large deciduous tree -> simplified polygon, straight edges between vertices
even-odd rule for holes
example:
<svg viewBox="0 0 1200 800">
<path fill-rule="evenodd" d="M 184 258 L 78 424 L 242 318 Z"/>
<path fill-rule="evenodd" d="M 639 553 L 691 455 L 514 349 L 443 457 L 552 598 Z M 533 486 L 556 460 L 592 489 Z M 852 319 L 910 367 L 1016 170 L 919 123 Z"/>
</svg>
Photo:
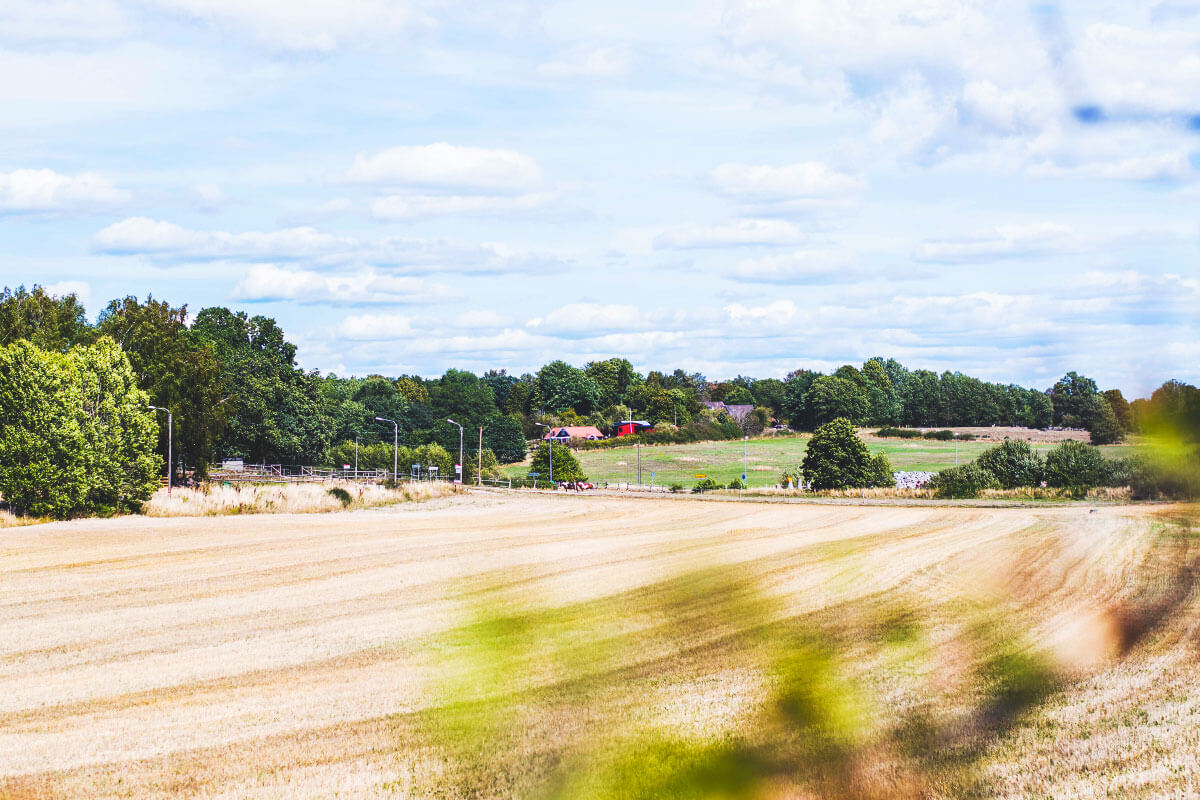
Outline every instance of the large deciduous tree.
<svg viewBox="0 0 1200 800">
<path fill-rule="evenodd" d="M 43 287 L 35 285 L 31 291 L 22 286 L 13 291 L 6 286 L 0 293 L 0 346 L 24 339 L 43 349 L 56 352 L 64 352 L 76 345 L 91 342 L 95 337 L 94 331 L 87 323 L 85 310 L 74 293 L 58 296 L 50 295 Z"/>
<path fill-rule="evenodd" d="M 844 418 L 838 418 L 819 426 L 808 444 L 802 467 L 805 479 L 817 490 L 868 487 L 883 470 L 874 468 L 870 454 L 866 446 L 858 436 L 852 423 Z"/>
<path fill-rule="evenodd" d="M 154 454 L 155 424 L 146 394 L 140 390 L 126 356 L 111 339 L 101 338 L 95 345 L 76 347 L 66 355 L 44 350 L 22 339 L 0 349 L 0 493 L 16 513 L 60 517 L 131 510 L 150 497 L 155 487 L 157 467 L 161 462 Z"/>
<path fill-rule="evenodd" d="M 186 306 L 174 307 L 148 296 L 143 303 L 131 295 L 109 303 L 98 319 L 98 332 L 112 338 L 126 353 L 140 387 L 148 393 L 153 404 L 172 410 L 174 425 L 174 453 L 177 461 L 195 467 L 202 475 L 213 456 L 213 449 L 227 422 L 228 404 L 222 365 L 211 346 L 197 342 L 188 328 Z M 158 436 L 158 450 L 165 461 L 168 448 L 168 426 L 163 425 Z"/>
</svg>

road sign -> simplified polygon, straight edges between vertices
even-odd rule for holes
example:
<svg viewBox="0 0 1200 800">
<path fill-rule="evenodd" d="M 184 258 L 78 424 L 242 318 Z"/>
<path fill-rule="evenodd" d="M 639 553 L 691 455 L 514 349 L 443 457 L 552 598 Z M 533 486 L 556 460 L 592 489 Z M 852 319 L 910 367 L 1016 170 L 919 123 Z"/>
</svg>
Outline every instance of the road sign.
<svg viewBox="0 0 1200 800">
<path fill-rule="evenodd" d="M 747 478 L 746 473 L 743 473 L 741 477 L 741 479 L 744 483 L 745 482 Z"/>
<path fill-rule="evenodd" d="M 695 476 L 696 479 L 704 479 L 707 477 L 705 473 L 696 473 Z"/>
</svg>

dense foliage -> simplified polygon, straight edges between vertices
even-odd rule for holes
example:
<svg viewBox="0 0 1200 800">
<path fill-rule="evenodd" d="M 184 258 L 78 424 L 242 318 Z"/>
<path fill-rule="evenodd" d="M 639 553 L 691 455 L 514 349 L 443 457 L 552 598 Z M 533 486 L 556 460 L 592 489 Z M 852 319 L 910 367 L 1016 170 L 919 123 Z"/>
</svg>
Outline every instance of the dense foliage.
<svg viewBox="0 0 1200 800">
<path fill-rule="evenodd" d="M 586 481 L 587 477 L 583 472 L 578 460 L 570 448 L 557 442 L 551 443 L 546 442 L 539 445 L 534 453 L 529 470 L 531 475 L 536 473 L 538 480 L 552 480 L 558 482 Z"/>
<path fill-rule="evenodd" d="M 156 473 L 161 462 L 154 453 L 156 426 L 146 395 L 138 387 L 127 357 L 111 339 L 104 337 L 92 345 L 77 346 L 65 354 L 45 350 L 22 339 L 0 348 L 0 494 L 16 513 L 63 518 L 89 514 L 109 514 L 136 508 L 150 496 L 157 484 Z"/>
<path fill-rule="evenodd" d="M 879 475 L 868 450 L 849 421 L 843 418 L 838 418 L 819 427 L 809 442 L 802 465 L 805 480 L 816 490 L 869 487 Z"/>
</svg>

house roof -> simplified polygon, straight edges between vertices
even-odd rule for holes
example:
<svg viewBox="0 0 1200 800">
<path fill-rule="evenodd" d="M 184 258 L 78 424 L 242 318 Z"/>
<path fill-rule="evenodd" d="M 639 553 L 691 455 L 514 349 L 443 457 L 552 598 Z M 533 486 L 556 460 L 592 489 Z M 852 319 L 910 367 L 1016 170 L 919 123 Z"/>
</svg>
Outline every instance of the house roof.
<svg viewBox="0 0 1200 800">
<path fill-rule="evenodd" d="M 566 431 L 568 438 L 604 438 L 604 434 L 599 429 L 594 426 L 556 426 L 548 431 L 543 438 L 545 439 L 554 438 L 562 438 L 561 432 Z"/>
<path fill-rule="evenodd" d="M 725 403 L 718 401 L 714 402 L 710 401 L 704 401 L 704 405 L 709 409 L 714 410 L 722 410 L 726 408 Z"/>
<path fill-rule="evenodd" d="M 726 410 L 733 419 L 740 421 L 752 411 L 754 406 L 750 404 L 734 404 L 725 406 Z"/>
</svg>

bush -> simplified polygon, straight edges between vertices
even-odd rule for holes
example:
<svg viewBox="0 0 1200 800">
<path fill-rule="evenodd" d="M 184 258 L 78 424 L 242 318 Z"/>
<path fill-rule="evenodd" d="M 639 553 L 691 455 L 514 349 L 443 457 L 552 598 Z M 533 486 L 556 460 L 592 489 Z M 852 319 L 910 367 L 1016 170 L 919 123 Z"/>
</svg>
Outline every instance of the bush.
<svg viewBox="0 0 1200 800">
<path fill-rule="evenodd" d="M 871 459 L 868 469 L 868 480 L 871 487 L 887 488 L 895 486 L 894 472 L 889 460 L 885 454 L 880 453 Z"/>
<path fill-rule="evenodd" d="M 1002 488 L 994 475 L 974 462 L 968 464 L 944 470 L 936 474 L 927 485 L 941 498 L 975 498 L 982 490 Z"/>
<path fill-rule="evenodd" d="M 1166 455 L 1160 454 L 1127 459 L 1131 467 L 1129 485 L 1134 499 L 1152 499 L 1194 500 L 1200 497 L 1200 451 L 1181 454 Z"/>
<path fill-rule="evenodd" d="M 684 487 L 681 483 L 676 482 L 671 484 L 669 488 L 670 492 L 675 493 L 679 493 L 683 491 Z"/>
<path fill-rule="evenodd" d="M 1045 480 L 1049 486 L 1085 490 L 1105 483 L 1109 470 L 1100 451 L 1094 446 L 1067 439 L 1048 453 L 1045 466 Z"/>
<path fill-rule="evenodd" d="M 785 470 L 780 477 L 780 486 L 787 488 L 803 488 L 805 484 L 802 467 L 796 466 Z"/>
<path fill-rule="evenodd" d="M 344 507 L 349 507 L 352 502 L 352 497 L 346 489 L 339 487 L 336 487 L 329 489 L 327 493 L 341 502 Z"/>
<path fill-rule="evenodd" d="M 743 490 L 747 488 L 746 484 L 739 478 L 735 478 L 725 487 L 733 490 Z"/>
<path fill-rule="evenodd" d="M 720 484 L 716 483 L 713 479 L 706 478 L 696 483 L 692 490 L 692 493 L 702 493 L 705 491 L 711 491 L 725 488 Z"/>
<path fill-rule="evenodd" d="M 908 439 L 921 438 L 923 435 L 921 431 L 913 429 L 906 429 L 891 427 L 885 427 L 876 431 L 874 436 L 883 438 L 903 438 Z"/>
<path fill-rule="evenodd" d="M 577 459 L 568 447 L 557 442 L 540 444 L 534 454 L 529 471 L 538 473 L 539 480 L 551 480 L 551 465 L 553 468 L 553 481 L 558 482 L 567 482 L 586 481 L 587 477 L 583 472 Z"/>
<path fill-rule="evenodd" d="M 999 481 L 1001 488 L 1008 489 L 1022 487 L 1039 486 L 1043 478 L 1044 466 L 1041 458 L 1027 441 L 1007 440 L 1001 444 L 987 450 L 978 457 L 975 462 L 981 468 L 988 471 Z"/>
<path fill-rule="evenodd" d="M 849 420 L 838 418 L 819 427 L 809 442 L 802 466 L 805 478 L 818 490 L 831 489 L 859 488 L 868 486 L 871 479 L 871 456 L 865 445 L 859 438 Z"/>
</svg>

